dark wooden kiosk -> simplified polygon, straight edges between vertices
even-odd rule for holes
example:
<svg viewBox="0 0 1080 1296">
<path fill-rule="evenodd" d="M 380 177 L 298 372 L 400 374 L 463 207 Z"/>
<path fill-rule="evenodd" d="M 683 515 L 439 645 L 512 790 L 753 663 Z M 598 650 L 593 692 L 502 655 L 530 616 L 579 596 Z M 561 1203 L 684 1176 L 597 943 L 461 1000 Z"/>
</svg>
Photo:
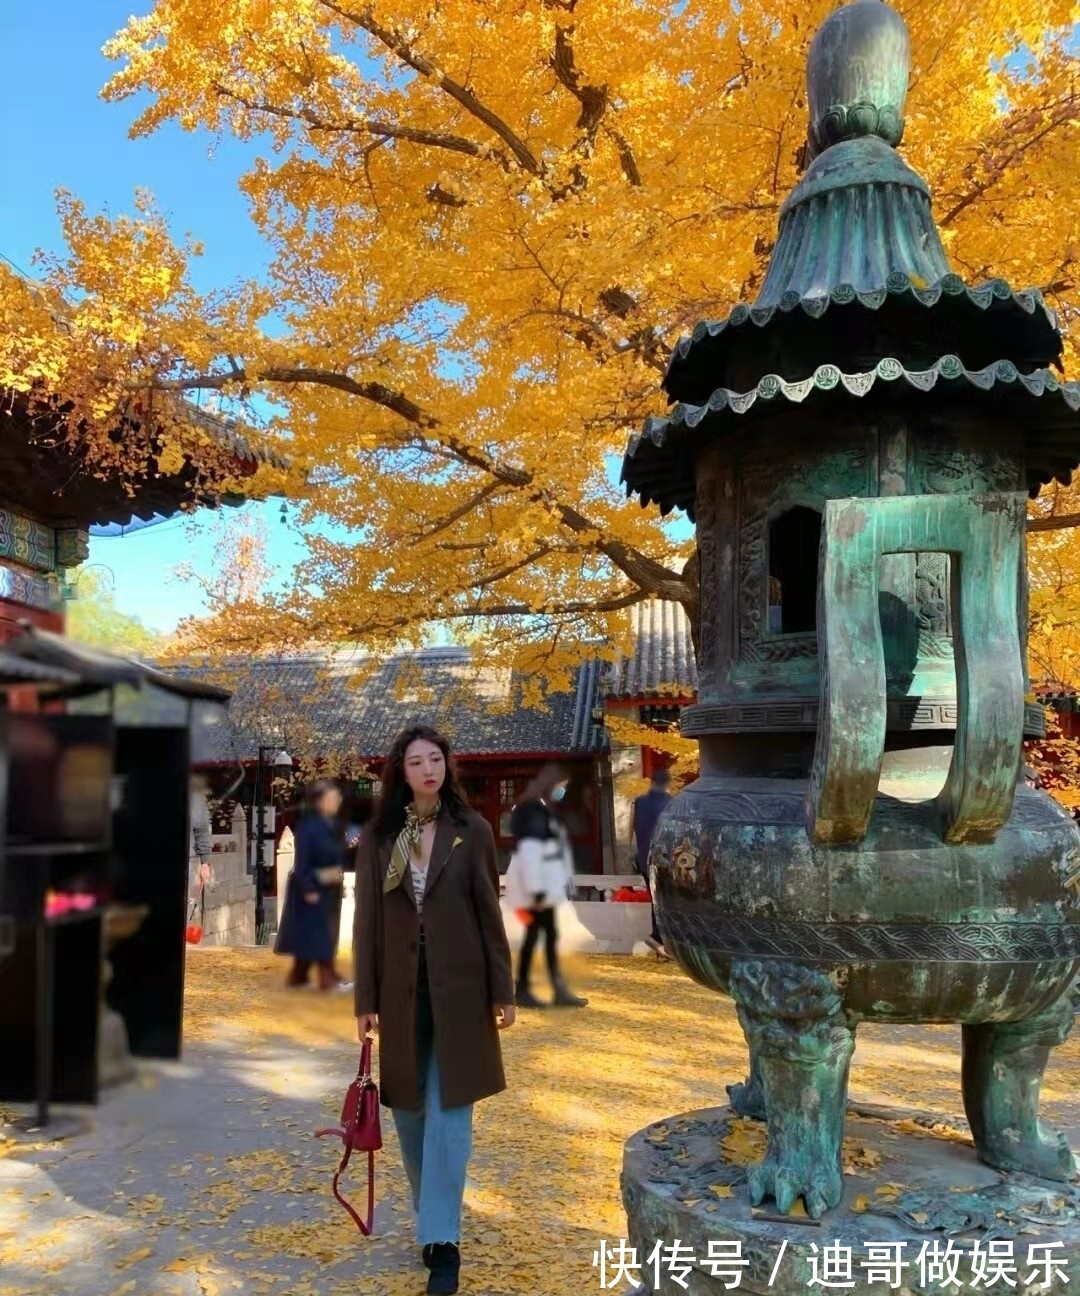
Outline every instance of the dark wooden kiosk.
<svg viewBox="0 0 1080 1296">
<path fill-rule="evenodd" d="M 188 864 L 188 779 L 192 728 L 198 707 L 217 709 L 230 697 L 226 690 L 168 674 L 28 626 L 0 657 L 0 683 L 7 673 L 21 688 L 34 687 L 43 706 L 35 712 L 3 712 L 0 721 L 0 808 L 5 826 L 0 857 L 0 909 L 12 929 L 9 954 L 0 966 L 0 1100 L 36 1103 L 35 1128 L 49 1125 L 49 1103 L 94 1104 L 102 1083 L 120 1077 L 128 1046 L 135 1056 L 176 1059 L 181 1053 Z"/>
<path fill-rule="evenodd" d="M 283 460 L 245 439 L 236 425 L 175 399 L 166 409 L 143 409 L 137 399 L 108 437 L 135 450 L 142 467 L 120 471 L 92 460 L 85 442 L 64 437 L 58 401 L 36 390 L 33 396 L 0 390 L 0 665 L 0 916 L 0 1035 L 0 1100 L 37 1103 L 35 1126 L 47 1125 L 49 1103 L 95 1103 L 101 1086 L 130 1072 L 128 1041 L 135 1056 L 176 1057 L 180 1052 L 187 881 L 190 726 L 199 703 L 218 703 L 229 697 L 225 690 L 168 677 L 128 660 L 84 648 L 62 639 L 65 574 L 86 560 L 91 530 L 129 530 L 177 514 L 276 494 Z"/>
</svg>

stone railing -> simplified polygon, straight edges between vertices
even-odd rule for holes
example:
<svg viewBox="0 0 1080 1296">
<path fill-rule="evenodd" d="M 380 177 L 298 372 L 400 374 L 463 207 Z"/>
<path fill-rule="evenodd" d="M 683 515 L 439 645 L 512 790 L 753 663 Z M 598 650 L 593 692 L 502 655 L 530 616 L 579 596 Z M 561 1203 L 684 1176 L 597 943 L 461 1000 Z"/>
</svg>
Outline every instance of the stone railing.
<svg viewBox="0 0 1080 1296">
<path fill-rule="evenodd" d="M 559 911 L 559 944 L 565 952 L 629 954 L 642 947 L 651 930 L 651 911 L 648 903 L 611 901 L 612 893 L 625 887 L 641 889 L 645 884 L 640 874 L 576 874 L 574 880 L 578 897 Z M 519 922 L 504 900 L 503 911 L 508 937 L 516 949 L 524 932 Z"/>
<path fill-rule="evenodd" d="M 566 951 L 617 954 L 629 954 L 644 943 L 651 930 L 650 906 L 646 903 L 610 901 L 611 894 L 624 887 L 642 888 L 643 882 L 639 874 L 586 874 L 574 875 L 579 898 L 560 911 L 560 943 Z M 354 911 L 355 881 L 353 872 L 346 872 L 339 939 L 339 954 L 346 957 L 351 950 Z M 277 861 L 279 908 L 284 895 L 286 877 L 293 861 L 291 835 L 287 831 L 280 844 Z M 508 936 L 515 948 L 520 943 L 521 926 L 504 900 L 502 905 Z"/>
<path fill-rule="evenodd" d="M 211 852 L 212 885 L 206 894 L 203 943 L 210 945 L 243 945 L 255 943 L 255 881 L 248 871 L 248 838 L 246 818 L 242 808 L 238 805 L 234 811 L 231 833 L 211 835 Z"/>
</svg>

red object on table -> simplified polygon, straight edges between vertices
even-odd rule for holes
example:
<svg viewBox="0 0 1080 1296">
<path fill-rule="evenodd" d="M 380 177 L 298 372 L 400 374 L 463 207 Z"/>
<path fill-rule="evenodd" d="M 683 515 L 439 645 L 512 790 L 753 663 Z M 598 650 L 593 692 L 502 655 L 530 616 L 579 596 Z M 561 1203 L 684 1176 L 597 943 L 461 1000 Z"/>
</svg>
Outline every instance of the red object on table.
<svg viewBox="0 0 1080 1296">
<path fill-rule="evenodd" d="M 612 893 L 611 897 L 612 901 L 645 903 L 649 902 L 649 893 L 647 888 L 640 888 L 622 887 Z"/>
</svg>

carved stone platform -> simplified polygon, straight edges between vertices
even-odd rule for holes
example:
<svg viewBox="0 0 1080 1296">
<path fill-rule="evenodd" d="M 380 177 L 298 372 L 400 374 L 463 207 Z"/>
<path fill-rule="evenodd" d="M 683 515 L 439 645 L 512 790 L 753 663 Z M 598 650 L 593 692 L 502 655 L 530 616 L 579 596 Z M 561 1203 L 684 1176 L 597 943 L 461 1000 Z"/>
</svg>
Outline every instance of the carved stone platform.
<svg viewBox="0 0 1080 1296">
<path fill-rule="evenodd" d="M 978 1161 L 965 1126 L 880 1108 L 881 1118 L 848 1114 L 844 1143 L 845 1194 L 841 1205 L 816 1223 L 804 1215 L 779 1217 L 774 1202 L 751 1208 L 744 1169 L 764 1156 L 765 1126 L 720 1108 L 685 1113 L 637 1132 L 625 1146 L 621 1189 L 628 1222 L 627 1245 L 634 1248 L 639 1296 L 712 1296 L 733 1290 L 758 1296 L 803 1296 L 815 1292 L 885 1293 L 1008 1292 L 1013 1296 L 1075 1291 L 1080 1280 L 1080 1187 L 998 1172 Z M 615 1272 L 617 1240 L 608 1240 L 608 1282 Z M 651 1260 L 658 1240 L 664 1248 L 658 1270 Z M 673 1266 L 674 1243 L 681 1243 L 681 1261 Z"/>
</svg>

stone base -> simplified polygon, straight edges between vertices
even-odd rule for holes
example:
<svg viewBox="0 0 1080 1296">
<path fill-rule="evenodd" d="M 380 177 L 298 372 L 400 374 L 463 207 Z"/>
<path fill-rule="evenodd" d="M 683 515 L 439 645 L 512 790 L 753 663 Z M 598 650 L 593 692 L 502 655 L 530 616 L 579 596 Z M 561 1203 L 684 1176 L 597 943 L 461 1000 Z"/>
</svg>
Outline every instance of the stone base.
<svg viewBox="0 0 1080 1296">
<path fill-rule="evenodd" d="M 119 1013 L 103 1004 L 100 1015 L 99 1029 L 98 1083 L 101 1090 L 130 1081 L 136 1076 L 136 1069 L 130 1053 L 129 1041 L 125 1023 Z"/>
<path fill-rule="evenodd" d="M 763 1296 L 805 1296 L 809 1293 L 948 1293 L 995 1291 L 1017 1296 L 1080 1291 L 1080 1188 L 992 1170 L 977 1160 L 966 1127 L 951 1126 L 943 1119 L 931 1128 L 883 1108 L 883 1118 L 848 1116 L 844 1146 L 845 1195 L 840 1207 L 814 1222 L 804 1214 L 780 1217 L 773 1202 L 751 1208 L 745 1170 L 763 1157 L 765 1127 L 720 1108 L 685 1113 L 636 1133 L 625 1146 L 621 1191 L 628 1221 L 627 1241 L 640 1268 L 631 1275 L 639 1293 L 711 1296 L 734 1289 Z M 658 1274 L 652 1258 L 658 1240 L 664 1248 Z M 615 1275 L 618 1258 L 609 1253 L 607 1282 Z M 676 1241 L 683 1247 L 677 1269 L 670 1263 Z M 1038 1258 L 1052 1256 L 1061 1272 Z"/>
</svg>

